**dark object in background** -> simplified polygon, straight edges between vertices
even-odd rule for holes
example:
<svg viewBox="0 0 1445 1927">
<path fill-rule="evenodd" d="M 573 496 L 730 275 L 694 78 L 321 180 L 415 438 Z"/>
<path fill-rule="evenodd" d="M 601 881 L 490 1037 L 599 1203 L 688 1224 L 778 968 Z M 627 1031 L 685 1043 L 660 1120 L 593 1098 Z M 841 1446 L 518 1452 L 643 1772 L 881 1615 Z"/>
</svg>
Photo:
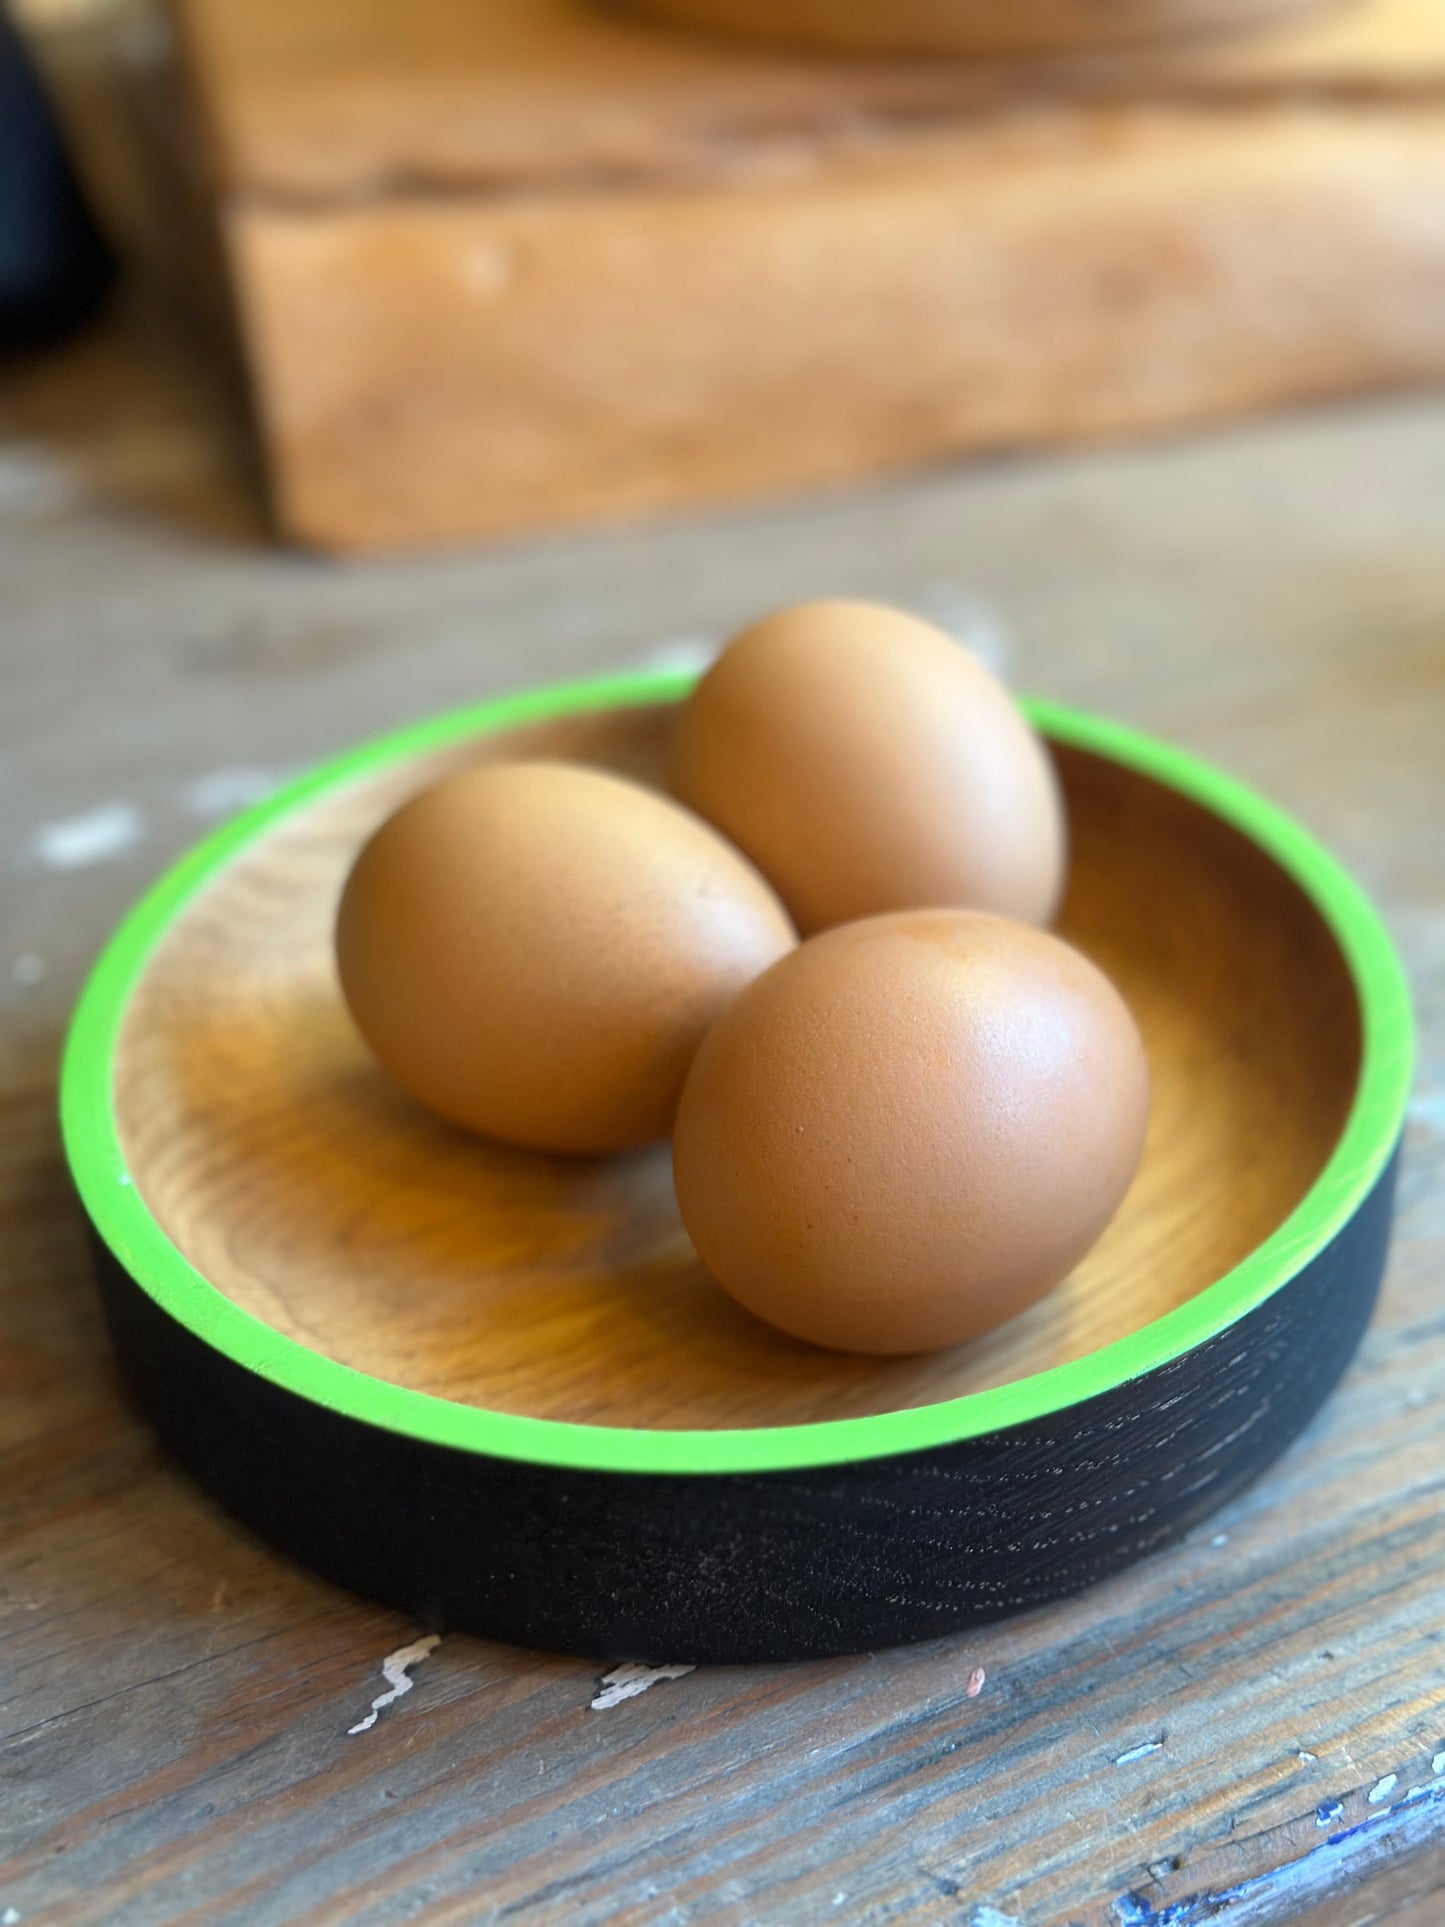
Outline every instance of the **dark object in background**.
<svg viewBox="0 0 1445 1927">
<path fill-rule="evenodd" d="M 116 263 L 83 198 L 63 146 L 58 129 L 21 39 L 8 19 L 0 13 L 0 348 L 39 346 L 63 336 L 90 317 L 113 279 Z"/>
</svg>

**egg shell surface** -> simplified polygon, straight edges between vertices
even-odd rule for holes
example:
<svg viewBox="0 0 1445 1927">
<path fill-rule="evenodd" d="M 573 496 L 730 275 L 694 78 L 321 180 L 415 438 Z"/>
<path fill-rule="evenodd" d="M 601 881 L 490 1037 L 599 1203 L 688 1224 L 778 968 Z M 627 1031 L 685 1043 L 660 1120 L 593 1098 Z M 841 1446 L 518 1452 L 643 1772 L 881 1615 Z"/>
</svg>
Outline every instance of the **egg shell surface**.
<svg viewBox="0 0 1445 1927">
<path fill-rule="evenodd" d="M 443 781 L 405 804 L 366 843 L 345 885 L 337 918 L 336 956 L 343 993 L 362 1036 L 395 1080 L 431 1109 L 474 1131 L 538 1149 L 579 1153 L 621 1150 L 667 1135 L 686 1071 L 707 1029 L 735 994 L 797 941 L 787 912 L 761 876 L 716 830 L 666 796 L 607 772 L 559 763 L 519 762 L 486 765 Z"/>
<path fill-rule="evenodd" d="M 1099 1237 L 1121 1201 L 1141 1156 L 1148 1111 L 1148 1070 L 1140 1034 L 1118 991 L 1082 953 L 1038 928 L 983 913 L 941 910 L 894 913 L 838 927 L 806 942 L 758 978 L 724 1013 L 698 1053 L 683 1093 L 674 1135 L 674 1175 L 683 1220 L 703 1260 L 735 1300 L 794 1336 L 851 1352 L 904 1353 L 955 1345 L 1006 1321 L 1054 1287 Z"/>
<path fill-rule="evenodd" d="M 971 906 L 1045 925 L 1057 910 L 1066 871 L 1066 823 L 1060 787 L 1047 749 L 999 682 L 959 644 L 934 626 L 895 610 L 860 602 L 820 601 L 788 608 L 746 629 L 727 646 L 684 705 L 672 751 L 668 783 L 674 794 L 722 830 L 774 884 L 803 934 L 884 911 L 919 906 Z"/>
</svg>

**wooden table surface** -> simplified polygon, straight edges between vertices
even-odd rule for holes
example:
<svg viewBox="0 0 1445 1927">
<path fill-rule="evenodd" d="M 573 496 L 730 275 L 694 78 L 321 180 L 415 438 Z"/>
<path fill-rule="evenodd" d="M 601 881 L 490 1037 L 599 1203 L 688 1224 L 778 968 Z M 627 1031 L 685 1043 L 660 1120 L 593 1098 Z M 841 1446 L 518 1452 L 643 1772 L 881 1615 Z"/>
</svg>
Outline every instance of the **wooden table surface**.
<svg viewBox="0 0 1445 1927">
<path fill-rule="evenodd" d="M 147 1923 L 941 1923 L 1024 1927 L 1445 1921 L 1445 399 L 1408 397 L 1156 447 L 978 467 L 811 502 L 440 559 L 339 568 L 266 547 L 234 436 L 161 335 L 127 319 L 7 379 L 0 458 L 0 1377 L 0 1922 Z M 962 1638 L 820 1664 L 693 1671 L 600 1709 L 602 1666 L 447 1636 L 413 1665 L 414 1688 L 355 1731 L 386 1687 L 381 1663 L 426 1630 L 313 1580 L 235 1527 L 158 1450 L 113 1378 L 53 1119 L 57 1047 L 83 970 L 127 901 L 208 822 L 298 766 L 399 721 L 503 688 L 691 650 L 769 604 L 826 591 L 897 599 L 970 631 L 1021 686 L 1121 716 L 1222 762 L 1299 814 L 1374 892 L 1410 964 L 1423 1032 L 1393 1258 L 1380 1313 L 1340 1393 L 1261 1484 L 1182 1545 L 1080 1600 Z"/>
</svg>

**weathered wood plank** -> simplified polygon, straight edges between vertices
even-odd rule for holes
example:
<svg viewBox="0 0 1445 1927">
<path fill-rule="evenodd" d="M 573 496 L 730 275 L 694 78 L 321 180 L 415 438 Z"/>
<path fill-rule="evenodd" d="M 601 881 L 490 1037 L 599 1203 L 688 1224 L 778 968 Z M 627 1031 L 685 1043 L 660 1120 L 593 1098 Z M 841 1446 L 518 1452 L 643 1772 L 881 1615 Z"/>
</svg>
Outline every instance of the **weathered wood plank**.
<svg viewBox="0 0 1445 1927">
<path fill-rule="evenodd" d="M 1120 1896 L 1162 1906 L 1251 1884 L 1249 1926 L 1290 1918 L 1332 1833 L 1365 1825 L 1349 1869 L 1372 1880 L 1317 1927 L 1434 1927 L 1434 1804 L 1391 1809 L 1445 1751 L 1445 1310 L 1445 898 L 1440 867 L 1445 640 L 1445 402 L 1381 405 L 1167 447 L 938 475 L 814 504 L 413 565 L 318 566 L 258 548 L 250 508 L 184 379 L 111 332 L 35 369 L 0 402 L 0 678 L 3 940 L 0 944 L 0 1368 L 0 1910 L 51 1923 L 495 1921 L 975 1923 L 989 1906 L 1029 1927 L 1121 1927 Z M 1421 1072 L 1403 1179 L 1399 1236 L 1380 1314 L 1341 1393 L 1275 1472 L 1194 1541 L 1074 1603 L 958 1641 L 818 1665 L 698 1672 L 596 1713 L 597 1668 L 451 1637 L 414 1668 L 415 1688 L 350 1737 L 383 1685 L 379 1662 L 421 1630 L 290 1568 L 223 1518 L 158 1454 L 115 1390 L 50 1113 L 55 1048 L 84 963 L 129 898 L 230 794 L 394 721 L 511 684 L 597 668 L 725 629 L 770 603 L 826 589 L 902 599 L 971 629 L 1022 684 L 1153 727 L 1255 779 L 1310 823 L 1377 893 L 1410 963 L 1422 1020 Z M 90 860 L 61 867 L 54 827 L 90 822 Z"/>
</svg>

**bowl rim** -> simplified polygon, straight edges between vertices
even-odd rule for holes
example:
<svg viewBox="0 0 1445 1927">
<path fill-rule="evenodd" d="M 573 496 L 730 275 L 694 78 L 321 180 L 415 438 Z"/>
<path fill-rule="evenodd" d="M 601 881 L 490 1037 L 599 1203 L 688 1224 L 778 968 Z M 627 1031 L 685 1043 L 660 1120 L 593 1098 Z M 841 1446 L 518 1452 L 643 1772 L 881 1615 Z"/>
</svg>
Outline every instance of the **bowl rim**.
<svg viewBox="0 0 1445 1927">
<path fill-rule="evenodd" d="M 1378 914 L 1349 874 L 1303 827 L 1252 789 L 1193 755 L 1124 725 L 1051 702 L 1023 698 L 1024 710 L 1048 739 L 1111 759 L 1192 799 L 1247 836 L 1298 884 L 1323 917 L 1346 960 L 1361 1010 L 1361 1064 L 1352 1104 L 1333 1151 L 1306 1195 L 1263 1242 L 1193 1298 L 1136 1331 L 1073 1360 L 987 1390 L 878 1414 L 783 1425 L 702 1430 L 614 1427 L 494 1411 L 392 1383 L 310 1349 L 235 1303 L 194 1268 L 155 1219 L 125 1165 L 112 1091 L 115 1055 L 128 1001 L 153 951 L 179 914 L 236 856 L 285 818 L 324 796 L 416 755 L 549 718 L 681 700 L 697 679 L 692 671 L 643 669 L 528 689 L 442 713 L 361 743 L 286 785 L 205 837 L 160 876 L 117 927 L 86 979 L 66 1036 L 60 1079 L 61 1137 L 73 1180 L 96 1233 L 139 1287 L 199 1340 L 278 1387 L 350 1418 L 437 1446 L 581 1471 L 669 1474 L 763 1473 L 877 1460 L 975 1439 L 1060 1412 L 1140 1377 L 1224 1332 L 1287 1283 L 1328 1245 L 1364 1202 L 1393 1152 L 1403 1121 L 1413 1063 L 1413 1022 L 1404 970 Z"/>
</svg>

